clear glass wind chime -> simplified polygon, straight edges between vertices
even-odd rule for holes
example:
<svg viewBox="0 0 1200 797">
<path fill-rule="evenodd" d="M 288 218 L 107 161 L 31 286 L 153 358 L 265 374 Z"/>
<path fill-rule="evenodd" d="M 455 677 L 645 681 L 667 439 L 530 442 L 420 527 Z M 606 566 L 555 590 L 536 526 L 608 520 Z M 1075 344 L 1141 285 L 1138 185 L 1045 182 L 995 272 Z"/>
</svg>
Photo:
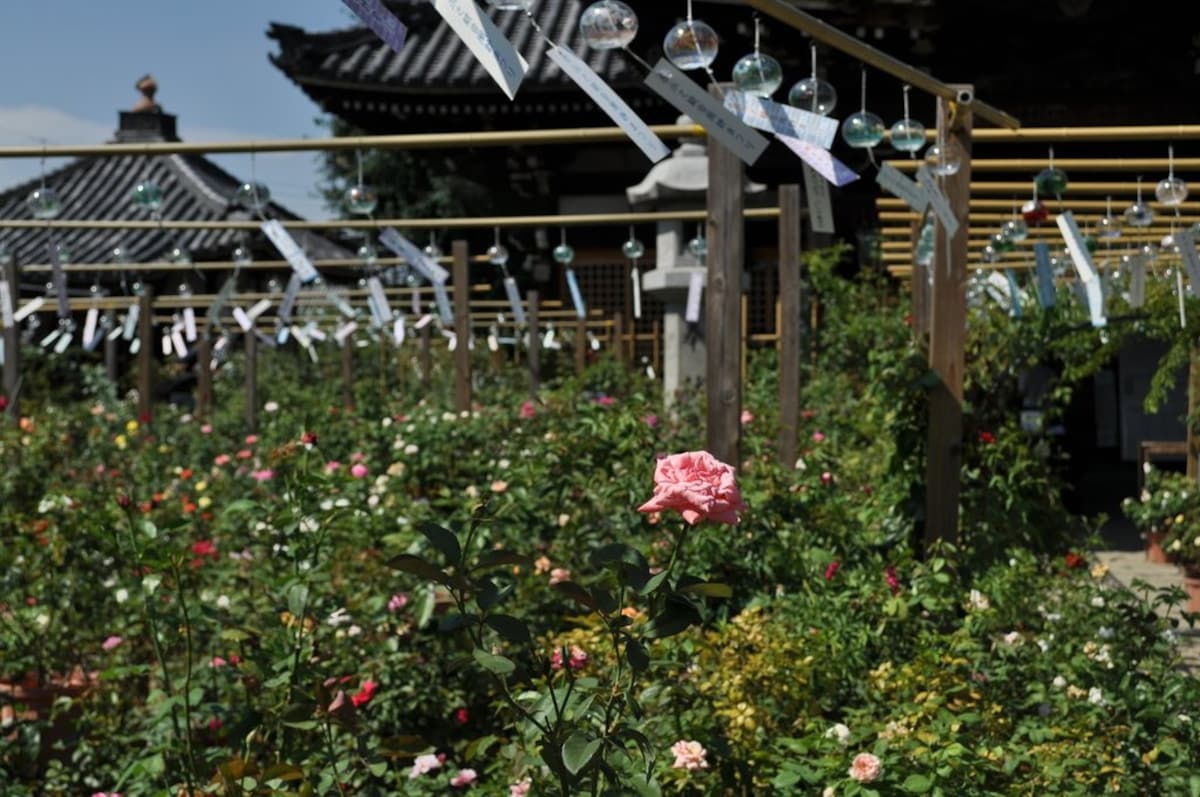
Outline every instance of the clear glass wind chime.
<svg viewBox="0 0 1200 797">
<path fill-rule="evenodd" d="M 756 13 L 754 19 L 754 51 L 735 62 L 732 72 L 732 82 L 738 90 L 757 97 L 770 98 L 783 83 L 783 72 L 781 64 L 773 57 L 761 52 L 761 21 Z"/>
<path fill-rule="evenodd" d="M 46 232 L 47 252 L 52 269 L 52 281 L 46 284 L 46 296 L 56 298 L 58 305 L 58 325 L 39 342 L 42 347 L 47 348 L 56 343 L 55 350 L 58 354 L 65 350 L 73 337 L 74 325 L 70 313 L 65 274 L 62 269 L 62 264 L 69 262 L 72 254 L 67 246 L 57 239 L 49 223 L 60 215 L 63 209 L 63 203 L 56 190 L 45 184 L 45 159 L 41 159 L 41 177 L 39 187 L 32 190 L 25 201 L 34 219 L 47 222 Z M 28 329 L 30 336 L 34 335 L 41 323 L 37 313 L 32 313 L 29 318 Z"/>
</svg>

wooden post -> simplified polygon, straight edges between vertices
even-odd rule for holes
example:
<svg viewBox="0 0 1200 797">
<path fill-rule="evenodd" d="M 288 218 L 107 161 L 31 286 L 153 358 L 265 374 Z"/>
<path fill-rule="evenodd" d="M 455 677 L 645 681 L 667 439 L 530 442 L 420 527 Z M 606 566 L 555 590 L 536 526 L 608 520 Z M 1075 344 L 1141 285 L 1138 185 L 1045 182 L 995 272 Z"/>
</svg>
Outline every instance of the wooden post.
<svg viewBox="0 0 1200 797">
<path fill-rule="evenodd" d="M 786 467 L 793 467 L 797 457 L 797 441 L 800 404 L 800 374 L 803 318 L 802 314 L 801 233 L 801 210 L 800 187 L 796 185 L 784 185 L 779 188 L 780 219 L 779 224 L 779 312 L 776 330 L 778 336 L 780 396 L 780 425 L 778 448 L 780 462 Z"/>
<path fill-rule="evenodd" d="M 143 291 L 138 300 L 139 313 L 138 320 L 139 349 L 138 356 L 138 410 L 140 419 L 148 419 L 152 417 L 154 380 L 153 289 L 149 286 L 144 286 Z"/>
<path fill-rule="evenodd" d="M 913 266 L 911 280 L 912 326 L 914 337 L 919 347 L 923 349 L 926 345 L 926 339 L 929 332 L 930 316 L 930 287 L 928 279 L 928 270 L 916 265 L 915 256 L 920 237 L 924 224 L 921 218 L 912 223 L 912 235 L 911 239 L 913 254 Z"/>
<path fill-rule="evenodd" d="M 119 378 L 118 355 L 118 338 L 113 338 L 110 334 L 106 334 L 104 342 L 104 360 L 107 379 L 115 385 L 117 385 Z M 104 328 L 110 332 L 115 322 L 115 317 L 113 311 L 106 311 L 107 322 Z"/>
<path fill-rule="evenodd" d="M 430 389 L 432 369 L 431 336 L 431 325 L 427 324 L 419 330 L 418 354 L 420 373 L 420 381 L 422 389 L 426 392 Z"/>
<path fill-rule="evenodd" d="M 257 360 L 258 342 L 256 332 L 256 327 L 252 324 L 250 329 L 244 333 L 245 356 L 245 418 L 248 433 L 253 434 L 257 432 L 258 403 L 257 396 Z"/>
<path fill-rule="evenodd" d="M 930 306 L 931 312 L 929 363 L 938 380 L 929 395 L 929 420 L 926 487 L 926 522 L 924 540 L 926 548 L 936 541 L 957 542 L 958 529 L 963 427 L 963 393 L 966 302 L 965 292 L 968 258 L 968 240 L 972 137 L 972 115 L 970 107 L 939 99 L 936 109 L 939 135 L 951 152 L 961 158 L 962 166 L 956 174 L 941 179 L 943 189 L 960 224 L 956 235 L 951 238 L 941 222 L 937 223 L 935 254 L 932 264 L 934 274 Z M 970 87 L 959 87 L 961 91 L 970 91 Z"/>
<path fill-rule="evenodd" d="M 209 330 L 205 328 L 199 335 L 196 358 L 197 378 L 197 416 L 206 420 L 211 417 L 213 402 L 213 387 L 211 366 L 212 356 L 212 343 Z"/>
<path fill-rule="evenodd" d="M 583 377 L 586 367 L 586 352 L 588 344 L 587 337 L 586 318 L 577 318 L 575 326 L 575 335 L 574 358 L 575 372 L 577 377 Z"/>
<path fill-rule="evenodd" d="M 14 323 L 11 327 L 6 326 L 3 331 L 4 354 L 2 395 L 9 401 L 6 411 L 10 418 L 20 419 L 21 358 L 20 326 Z M 3 277 L 9 288 L 9 311 L 15 313 L 18 305 L 19 283 L 19 269 L 14 255 L 4 263 Z"/>
<path fill-rule="evenodd" d="M 355 404 L 353 376 L 355 347 L 353 337 L 348 335 L 342 343 L 340 354 L 340 358 L 342 389 L 342 398 L 343 408 L 348 411 L 353 411 Z"/>
<path fill-rule="evenodd" d="M 1186 433 L 1187 452 L 1186 475 L 1193 483 L 1197 482 L 1200 472 L 1200 438 L 1197 432 L 1197 425 L 1198 421 L 1195 414 L 1200 403 L 1200 348 L 1193 346 L 1191 350 L 1188 387 L 1188 410 L 1186 420 Z"/>
<path fill-rule="evenodd" d="M 621 311 L 614 314 L 612 327 L 613 333 L 612 347 L 617 363 L 624 368 L 627 364 L 626 352 L 624 338 L 625 327 L 624 320 L 625 316 Z"/>
<path fill-rule="evenodd" d="M 741 378 L 743 385 L 748 379 L 748 358 L 749 336 L 749 300 L 747 295 L 740 295 L 740 370 Z"/>
<path fill-rule="evenodd" d="M 651 363 L 656 375 L 661 374 L 661 320 L 655 319 L 651 325 L 652 329 L 651 338 Z"/>
<path fill-rule="evenodd" d="M 541 370 L 540 356 L 541 352 L 541 336 L 539 326 L 539 293 L 535 290 L 530 290 L 527 295 L 528 307 L 527 312 L 528 334 L 529 338 L 528 349 L 528 364 L 530 383 L 530 394 L 535 400 L 540 388 Z"/>
<path fill-rule="evenodd" d="M 468 245 L 465 240 L 455 240 L 452 245 L 455 330 L 456 336 L 455 361 L 455 405 L 458 412 L 470 412 L 472 399 L 471 390 L 471 366 L 469 341 L 470 337 L 469 274 Z"/>
<path fill-rule="evenodd" d="M 708 162 L 707 273 L 705 304 L 706 385 L 707 401 L 707 450 L 716 458 L 735 467 L 740 466 L 741 404 L 742 380 L 740 359 L 742 319 L 741 284 L 744 256 L 744 164 L 734 153 L 710 136 L 707 143 Z"/>
</svg>

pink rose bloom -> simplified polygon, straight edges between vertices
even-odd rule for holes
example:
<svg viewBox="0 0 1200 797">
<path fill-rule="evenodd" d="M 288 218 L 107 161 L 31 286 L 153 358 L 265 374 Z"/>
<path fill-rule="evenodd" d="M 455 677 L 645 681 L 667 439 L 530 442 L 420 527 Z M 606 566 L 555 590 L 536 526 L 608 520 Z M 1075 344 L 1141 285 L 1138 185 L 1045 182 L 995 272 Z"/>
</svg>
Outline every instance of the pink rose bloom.
<svg viewBox="0 0 1200 797">
<path fill-rule="evenodd" d="M 253 445 L 257 443 L 258 439 L 259 438 L 255 435 L 252 434 L 245 437 L 245 445 Z"/>
<path fill-rule="evenodd" d="M 457 788 L 467 788 L 477 780 L 477 774 L 475 770 L 468 768 L 461 770 L 450 779 L 450 786 Z"/>
<path fill-rule="evenodd" d="M 361 452 L 353 452 L 350 458 L 351 462 L 361 462 L 365 460 L 365 455 Z"/>
<path fill-rule="evenodd" d="M 754 421 L 755 417 L 751 411 L 747 410 L 743 410 L 740 416 L 740 421 L 742 425 L 748 425 Z"/>
<path fill-rule="evenodd" d="M 833 477 L 830 471 L 826 471 L 821 474 L 820 479 L 823 485 L 828 485 L 833 481 Z"/>
<path fill-rule="evenodd" d="M 649 428 L 654 428 L 658 425 L 659 421 L 657 414 L 648 414 L 641 419 Z"/>
<path fill-rule="evenodd" d="M 850 777 L 859 783 L 866 783 L 874 781 L 881 776 L 883 769 L 882 763 L 878 757 L 869 753 L 861 753 L 856 755 L 848 772 Z"/>
<path fill-rule="evenodd" d="M 214 656 L 209 664 L 213 668 L 222 668 L 228 664 L 227 660 L 220 656 Z"/>
<path fill-rule="evenodd" d="M 392 596 L 387 603 L 387 607 L 388 611 L 394 613 L 405 607 L 409 601 L 409 596 L 405 593 L 399 593 Z"/>
<path fill-rule="evenodd" d="M 569 657 L 566 662 L 567 665 L 571 670 L 576 671 L 583 669 L 587 665 L 589 658 L 586 652 L 578 646 L 572 646 L 569 652 Z M 552 670 L 557 671 L 562 669 L 564 664 L 562 648 L 555 648 L 551 655 L 551 664 Z"/>
<path fill-rule="evenodd" d="M 254 470 L 251 475 L 253 479 L 259 482 L 264 482 L 273 479 L 275 473 L 270 469 Z"/>
<path fill-rule="evenodd" d="M 679 740 L 670 748 L 675 757 L 673 768 L 681 768 L 689 770 L 707 769 L 706 751 L 699 742 Z"/>
<path fill-rule="evenodd" d="M 238 459 L 250 459 L 253 455 L 251 451 L 247 449 L 239 450 L 236 455 Z"/>
<path fill-rule="evenodd" d="M 687 523 L 694 525 L 705 518 L 720 523 L 738 524 L 738 512 L 746 509 L 736 482 L 734 469 L 703 450 L 672 455 L 658 460 L 654 474 L 655 484 L 653 497 L 637 509 L 641 513 L 651 513 L 671 509 L 679 511 Z"/>
<path fill-rule="evenodd" d="M 610 396 L 605 395 L 599 397 L 595 399 L 595 403 L 602 406 L 613 406 L 615 403 L 615 399 Z"/>
<path fill-rule="evenodd" d="M 532 784 L 531 779 L 527 777 L 520 781 L 510 785 L 510 793 L 509 797 L 527 797 L 530 791 Z"/>
<path fill-rule="evenodd" d="M 518 414 L 519 418 L 524 419 L 532 419 L 536 414 L 536 408 L 533 402 L 528 399 L 521 404 Z"/>
<path fill-rule="evenodd" d="M 96 792 L 92 794 L 92 797 L 122 797 L 122 794 L 118 792 L 113 792 L 109 793 L 105 792 Z"/>
<path fill-rule="evenodd" d="M 200 430 L 202 434 L 211 434 L 213 430 L 212 424 L 205 424 L 201 425 Z"/>
<path fill-rule="evenodd" d="M 331 460 L 325 465 L 325 469 L 326 473 L 331 474 L 335 472 L 340 469 L 341 463 L 335 460 Z"/>
<path fill-rule="evenodd" d="M 426 754 L 417 757 L 414 761 L 413 765 L 409 773 L 409 778 L 414 779 L 422 775 L 441 767 L 442 761 L 436 754 Z"/>
<path fill-rule="evenodd" d="M 553 585 L 571 580 L 571 571 L 568 569 L 559 567 L 551 569 L 549 576 L 549 584 Z"/>
<path fill-rule="evenodd" d="M 351 469 L 351 474 L 354 478 L 359 479 L 365 478 L 368 474 L 368 470 L 367 466 L 361 463 L 355 463 Z"/>
<path fill-rule="evenodd" d="M 226 454 L 219 454 L 214 459 L 214 464 L 218 466 L 223 466 L 227 464 L 231 461 L 231 457 Z"/>
<path fill-rule="evenodd" d="M 811 438 L 814 442 L 819 443 L 823 442 L 827 437 L 820 431 L 816 431 L 812 434 Z"/>
<path fill-rule="evenodd" d="M 121 636 L 112 635 L 105 639 L 102 644 L 102 649 L 107 652 L 112 650 L 122 644 L 123 640 Z"/>
</svg>

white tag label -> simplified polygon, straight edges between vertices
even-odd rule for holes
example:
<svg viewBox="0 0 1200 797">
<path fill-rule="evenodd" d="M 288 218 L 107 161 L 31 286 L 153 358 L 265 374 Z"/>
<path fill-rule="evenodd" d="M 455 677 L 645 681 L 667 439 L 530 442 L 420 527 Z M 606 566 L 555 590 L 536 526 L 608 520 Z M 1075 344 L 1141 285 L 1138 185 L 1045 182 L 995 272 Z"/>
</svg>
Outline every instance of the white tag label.
<svg viewBox="0 0 1200 797">
<path fill-rule="evenodd" d="M 57 344 L 54 348 L 54 351 L 58 354 L 62 354 L 68 347 L 73 339 L 73 335 L 67 331 L 59 337 Z"/>
<path fill-rule="evenodd" d="M 106 341 L 114 341 L 120 337 L 123 330 L 122 328 L 123 324 L 118 324 L 113 326 L 106 336 Z"/>
<path fill-rule="evenodd" d="M 6 329 L 15 326 L 15 320 L 13 310 L 13 301 L 8 282 L 0 278 L 0 319 Z"/>
<path fill-rule="evenodd" d="M 1101 282 L 1097 279 L 1092 280 L 1084 283 L 1087 295 L 1088 303 L 1093 327 L 1098 328 L 1106 326 L 1107 322 L 1105 317 L 1103 296 Z"/>
<path fill-rule="evenodd" d="M 1036 282 L 1039 301 L 1043 308 L 1055 307 L 1057 299 L 1053 272 L 1050 262 L 1049 245 L 1044 241 L 1033 244 L 1036 267 Z"/>
<path fill-rule="evenodd" d="M 1131 257 L 1129 262 L 1130 282 L 1129 304 L 1133 308 L 1139 308 L 1144 304 L 1145 298 L 1146 272 L 1146 262 L 1140 254 Z"/>
<path fill-rule="evenodd" d="M 171 340 L 175 352 L 179 359 L 186 359 L 188 351 L 183 337 L 179 331 L 173 331 L 171 334 Z"/>
<path fill-rule="evenodd" d="M 307 256 L 283 226 L 278 220 L 270 220 L 262 223 L 261 228 L 263 232 L 304 283 L 312 282 L 318 278 L 319 274 Z"/>
<path fill-rule="evenodd" d="M 128 341 L 133 340 L 136 333 L 140 312 L 140 304 L 132 304 L 129 309 L 125 320 L 123 332 L 123 338 Z"/>
<path fill-rule="evenodd" d="M 415 330 L 419 330 L 423 329 L 430 324 L 434 320 L 434 316 L 428 314 L 424 314 L 415 322 L 414 327 Z"/>
<path fill-rule="evenodd" d="M 702 294 L 706 279 L 706 274 L 702 271 L 692 271 L 689 278 L 689 285 L 686 303 L 685 321 L 689 323 L 698 323 L 700 318 Z"/>
<path fill-rule="evenodd" d="M 804 141 L 786 136 L 777 136 L 789 149 L 826 180 L 836 186 L 841 187 L 859 179 L 857 174 L 826 150 Z"/>
<path fill-rule="evenodd" d="M 598 75 L 572 51 L 553 45 L 545 54 L 573 81 L 627 134 L 632 142 L 654 163 L 670 155 L 670 150 L 625 101 Z"/>
<path fill-rule="evenodd" d="M 499 349 L 499 344 L 496 336 L 494 333 L 490 333 L 487 337 L 487 344 L 489 351 L 493 352 L 497 352 Z"/>
<path fill-rule="evenodd" d="M 959 228 L 959 222 L 947 198 L 938 185 L 936 178 L 923 166 L 918 169 L 917 175 L 919 183 L 925 190 L 929 203 L 945 230 L 948 237 L 953 239 Z"/>
<path fill-rule="evenodd" d="M 255 320 L 267 310 L 271 307 L 271 301 L 267 299 L 261 299 L 246 312 L 246 314 L 250 319 Z"/>
<path fill-rule="evenodd" d="M 490 18 L 471 0 L 433 0 L 434 8 L 447 22 L 510 100 L 513 100 L 528 68 L 526 61 L 498 29 Z"/>
<path fill-rule="evenodd" d="M 1064 211 L 1057 216 L 1056 222 L 1062 234 L 1080 280 L 1086 283 L 1097 280 L 1097 275 L 1084 241 L 1071 211 Z"/>
<path fill-rule="evenodd" d="M 141 346 L 141 338 L 135 338 L 130 342 L 129 351 L 131 355 L 136 355 L 140 352 Z"/>
<path fill-rule="evenodd" d="M 816 233 L 834 233 L 835 229 L 829 187 L 829 183 L 811 166 L 805 163 L 803 169 L 810 224 L 812 231 Z"/>
<path fill-rule="evenodd" d="M 827 150 L 831 147 L 839 126 L 836 120 L 736 90 L 730 90 L 725 95 L 724 106 L 747 124 L 759 130 L 807 142 Z"/>
<path fill-rule="evenodd" d="M 393 316 L 388 300 L 381 281 L 378 277 L 370 277 L 367 283 L 369 292 L 374 302 L 381 324 L 386 324 L 391 323 Z"/>
<path fill-rule="evenodd" d="M 236 322 L 243 331 L 244 332 L 249 332 L 253 326 L 253 321 L 241 307 L 234 307 L 232 313 Z"/>
<path fill-rule="evenodd" d="M 398 52 L 403 49 L 406 38 L 406 26 L 378 0 L 343 0 L 344 4 L 350 8 L 369 28 L 394 50 Z"/>
<path fill-rule="evenodd" d="M 445 286 L 441 283 L 435 282 L 432 286 L 434 290 L 436 303 L 438 308 L 440 318 L 443 325 L 448 326 L 454 324 L 454 318 L 449 299 Z"/>
<path fill-rule="evenodd" d="M 582 295 L 574 269 L 567 268 L 565 274 L 565 276 L 576 314 L 579 319 L 585 319 L 587 315 L 586 307 Z"/>
<path fill-rule="evenodd" d="M 1174 233 L 1174 240 L 1180 252 L 1181 258 L 1189 278 L 1191 290 L 1193 294 L 1200 292 L 1200 256 L 1197 252 L 1194 234 L 1190 229 Z"/>
<path fill-rule="evenodd" d="M 164 331 L 160 343 L 161 352 L 164 357 L 169 356 L 172 350 L 173 345 L 171 339 L 171 335 L 169 331 Z"/>
<path fill-rule="evenodd" d="M 307 333 L 310 338 L 319 342 L 323 342 L 328 338 L 324 331 L 319 328 L 314 322 L 310 322 L 306 329 Z"/>
<path fill-rule="evenodd" d="M 99 318 L 99 311 L 97 307 L 92 307 L 87 311 L 81 340 L 85 347 L 92 341 L 95 336 L 97 326 Z"/>
<path fill-rule="evenodd" d="M 503 282 L 504 286 L 516 324 L 522 326 L 526 324 L 526 315 L 515 278 L 510 276 L 504 278 Z"/>
<path fill-rule="evenodd" d="M 300 280 L 298 275 L 294 273 L 290 277 L 279 311 L 279 316 L 285 323 L 290 321 L 300 287 Z"/>
<path fill-rule="evenodd" d="M 28 317 L 39 310 L 45 303 L 45 298 L 40 296 L 33 299 L 17 310 L 13 317 L 14 323 L 21 323 Z"/>
<path fill-rule="evenodd" d="M 358 326 L 356 322 L 349 321 L 339 327 L 336 331 L 334 337 L 339 346 L 344 345 L 347 338 L 357 330 Z"/>
<path fill-rule="evenodd" d="M 393 228 L 386 228 L 379 237 L 380 242 L 390 249 L 398 256 L 406 260 L 411 267 L 415 269 L 428 281 L 432 284 L 443 284 L 448 280 L 450 275 L 447 270 Z"/>
<path fill-rule="evenodd" d="M 186 307 L 183 311 L 184 334 L 188 342 L 195 342 L 198 336 L 194 309 L 190 307 Z"/>
<path fill-rule="evenodd" d="M 924 187 L 903 174 L 889 163 L 884 162 L 877 174 L 877 183 L 887 191 L 903 201 L 913 210 L 919 213 L 923 213 L 930 201 L 928 193 Z"/>
<path fill-rule="evenodd" d="M 406 338 L 406 329 L 405 318 L 402 316 L 396 316 L 393 326 L 393 338 L 395 345 L 399 346 L 403 344 Z"/>
<path fill-rule="evenodd" d="M 640 270 L 634 266 L 631 271 L 633 310 L 634 318 L 640 320 L 642 315 L 642 304 Z"/>
<path fill-rule="evenodd" d="M 768 141 L 728 111 L 722 103 L 665 59 L 660 59 L 646 79 L 645 84 L 653 91 L 682 113 L 687 115 L 748 165 L 753 165 L 767 147 Z"/>
</svg>

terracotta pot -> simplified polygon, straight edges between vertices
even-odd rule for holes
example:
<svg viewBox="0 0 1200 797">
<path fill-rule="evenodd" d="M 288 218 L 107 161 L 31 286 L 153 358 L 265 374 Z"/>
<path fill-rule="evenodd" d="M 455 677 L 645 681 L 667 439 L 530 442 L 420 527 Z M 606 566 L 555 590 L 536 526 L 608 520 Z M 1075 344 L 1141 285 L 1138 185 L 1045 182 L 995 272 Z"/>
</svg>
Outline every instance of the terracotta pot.
<svg viewBox="0 0 1200 797">
<path fill-rule="evenodd" d="M 1168 564 L 1168 559 L 1165 552 L 1161 546 L 1161 542 L 1165 537 L 1167 533 L 1160 531 L 1150 531 L 1145 534 L 1146 544 L 1146 558 L 1149 562 L 1161 564 Z"/>
<path fill-rule="evenodd" d="M 87 694 L 98 679 L 97 672 L 84 673 L 80 667 L 76 667 L 67 675 L 55 674 L 49 675 L 44 683 L 39 681 L 36 675 L 29 673 L 20 681 L 0 681 L 0 725 L 7 728 L 17 721 L 30 722 L 49 719 L 56 701 L 60 698 L 69 698 L 73 703 Z M 56 715 L 51 726 L 43 730 L 43 751 L 48 750 L 51 743 L 68 738 L 72 732 L 72 723 L 78 712 L 73 707 Z"/>
<path fill-rule="evenodd" d="M 1183 567 L 1183 586 L 1189 597 L 1189 600 L 1185 610 L 1192 612 L 1200 612 L 1200 567 L 1194 566 Z"/>
</svg>

